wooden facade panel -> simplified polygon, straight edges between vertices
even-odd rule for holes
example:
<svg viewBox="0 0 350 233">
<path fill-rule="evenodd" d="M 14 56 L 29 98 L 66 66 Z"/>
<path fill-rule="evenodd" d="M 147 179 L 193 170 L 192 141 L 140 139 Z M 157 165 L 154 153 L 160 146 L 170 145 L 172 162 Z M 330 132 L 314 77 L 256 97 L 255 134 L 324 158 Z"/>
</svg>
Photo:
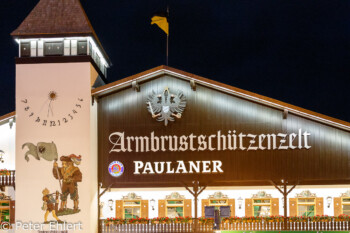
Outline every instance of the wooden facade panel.
<svg viewBox="0 0 350 233">
<path fill-rule="evenodd" d="M 166 217 L 166 200 L 158 200 L 158 217 Z"/>
<path fill-rule="evenodd" d="M 116 214 L 116 218 L 124 218 L 123 213 L 124 212 L 123 205 L 123 200 L 117 200 L 115 201 L 116 209 L 115 207 Z"/>
<path fill-rule="evenodd" d="M 323 215 L 324 213 L 324 201 L 323 197 L 317 197 L 316 200 L 316 215 Z"/>
<path fill-rule="evenodd" d="M 342 201 L 341 197 L 334 197 L 334 216 L 338 216 L 342 214 Z"/>
<path fill-rule="evenodd" d="M 271 198 L 271 215 L 275 216 L 280 215 L 279 212 L 279 198 Z"/>
<path fill-rule="evenodd" d="M 298 215 L 297 210 L 297 198 L 289 198 L 289 216 L 296 216 Z"/>
<path fill-rule="evenodd" d="M 192 199 L 185 199 L 184 202 L 184 217 L 192 217 Z"/>
<path fill-rule="evenodd" d="M 15 200 L 11 200 L 10 203 L 10 223 L 13 224 L 15 223 Z"/>
<path fill-rule="evenodd" d="M 202 211 L 201 214 L 202 212 L 201 216 L 204 217 L 205 215 L 205 206 L 209 206 L 209 199 L 202 199 L 201 202 L 201 207 Z"/>
<path fill-rule="evenodd" d="M 283 119 L 282 111 L 235 97 L 204 86 L 198 85 L 196 91 L 192 91 L 188 81 L 182 80 L 168 76 L 164 76 L 141 84 L 141 92 L 136 92 L 129 88 L 99 98 L 98 112 L 99 144 L 99 178 L 105 187 L 114 182 L 114 187 L 133 187 L 136 183 L 141 187 L 181 186 L 178 180 L 191 181 L 195 178 L 204 181 L 212 181 L 212 185 L 232 185 L 227 181 L 238 182 L 243 185 L 256 184 L 270 184 L 269 179 L 277 180 L 286 179 L 291 182 L 298 180 L 307 184 L 317 184 L 321 181 L 325 184 L 341 183 L 349 178 L 350 135 L 348 133 L 289 113 L 287 119 Z M 283 133 L 287 134 L 296 133 L 300 130 L 310 132 L 309 141 L 311 149 L 259 150 L 222 150 L 188 151 L 128 152 L 110 153 L 112 146 L 109 139 L 110 134 L 114 132 L 123 132 L 125 136 L 149 136 L 153 131 L 156 136 L 164 136 L 173 135 L 177 136 L 202 135 L 206 136 L 216 134 L 220 130 L 223 135 L 233 131 L 238 138 L 239 133 L 259 135 Z M 159 174 L 134 174 L 134 161 L 152 162 L 157 161 L 171 161 L 175 164 L 177 160 L 189 161 L 204 160 L 219 160 L 223 163 L 222 168 L 225 172 L 214 174 L 175 174 L 169 175 Z M 180 119 L 176 119 L 165 127 L 163 122 L 159 122 L 152 118 L 146 107 L 147 98 L 152 92 L 161 93 L 167 86 L 171 92 L 175 93 L 180 89 L 187 98 L 187 106 Z M 122 162 L 125 168 L 124 175 L 114 178 L 108 174 L 108 165 L 115 160 Z M 295 139 L 292 143 L 296 147 L 300 139 Z M 245 147 L 249 147 L 249 141 L 245 141 Z M 213 138 L 213 143 L 217 143 L 217 138 Z M 304 145 L 304 138 L 300 141 Z M 278 141 L 277 146 L 281 146 Z"/>
<path fill-rule="evenodd" d="M 249 217 L 253 216 L 253 210 L 252 203 L 252 199 L 245 199 L 245 216 Z"/>
<path fill-rule="evenodd" d="M 149 201 L 147 200 L 141 200 L 141 217 L 144 218 L 148 218 L 149 212 Z"/>
<path fill-rule="evenodd" d="M 231 213 L 231 217 L 234 217 L 235 215 L 235 199 L 228 199 L 228 204 L 230 207 Z"/>
</svg>

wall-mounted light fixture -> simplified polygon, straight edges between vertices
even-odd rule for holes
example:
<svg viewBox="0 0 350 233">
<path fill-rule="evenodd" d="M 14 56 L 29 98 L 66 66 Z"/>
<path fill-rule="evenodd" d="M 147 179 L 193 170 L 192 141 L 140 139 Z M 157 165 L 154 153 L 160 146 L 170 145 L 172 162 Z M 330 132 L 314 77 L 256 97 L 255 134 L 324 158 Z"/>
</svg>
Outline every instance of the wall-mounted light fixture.
<svg viewBox="0 0 350 233">
<path fill-rule="evenodd" d="M 155 200 L 153 199 L 151 199 L 150 202 L 152 209 L 153 212 L 155 209 L 154 210 Z"/>
<path fill-rule="evenodd" d="M 332 198 L 332 197 L 328 196 L 327 199 L 327 206 L 329 209 L 331 204 Z"/>
<path fill-rule="evenodd" d="M 12 129 L 14 122 L 14 118 L 10 118 L 12 119 L 9 119 L 9 123 L 10 129 Z"/>
<path fill-rule="evenodd" d="M 0 162 L 3 163 L 4 163 L 4 161 L 3 157 L 5 153 L 4 151 L 0 150 Z"/>
<path fill-rule="evenodd" d="M 238 200 L 238 204 L 240 210 L 241 209 L 243 200 L 242 197 L 240 197 L 236 200 Z"/>
<path fill-rule="evenodd" d="M 113 209 L 113 201 L 111 198 L 108 202 L 108 207 L 109 205 L 111 212 Z"/>
<path fill-rule="evenodd" d="M 103 213 L 104 202 L 100 202 L 100 219 L 103 219 L 104 218 Z"/>
</svg>

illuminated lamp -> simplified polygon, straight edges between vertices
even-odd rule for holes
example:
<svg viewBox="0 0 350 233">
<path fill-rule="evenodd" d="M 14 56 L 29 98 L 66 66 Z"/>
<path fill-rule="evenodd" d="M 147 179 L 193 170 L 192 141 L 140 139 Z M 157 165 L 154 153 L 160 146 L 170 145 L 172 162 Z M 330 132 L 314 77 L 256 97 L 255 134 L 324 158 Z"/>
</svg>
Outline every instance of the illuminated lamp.
<svg viewBox="0 0 350 233">
<path fill-rule="evenodd" d="M 150 202 L 153 212 L 155 209 L 154 210 L 155 200 L 153 199 L 151 199 Z"/>
<path fill-rule="evenodd" d="M 239 210 L 240 208 L 241 210 L 243 200 L 240 196 L 238 199 Z"/>
<path fill-rule="evenodd" d="M 111 212 L 113 209 L 113 201 L 111 198 L 108 202 L 108 207 L 109 205 Z"/>
<path fill-rule="evenodd" d="M 329 209 L 331 204 L 332 198 L 332 197 L 328 196 L 327 199 L 327 206 Z"/>
</svg>

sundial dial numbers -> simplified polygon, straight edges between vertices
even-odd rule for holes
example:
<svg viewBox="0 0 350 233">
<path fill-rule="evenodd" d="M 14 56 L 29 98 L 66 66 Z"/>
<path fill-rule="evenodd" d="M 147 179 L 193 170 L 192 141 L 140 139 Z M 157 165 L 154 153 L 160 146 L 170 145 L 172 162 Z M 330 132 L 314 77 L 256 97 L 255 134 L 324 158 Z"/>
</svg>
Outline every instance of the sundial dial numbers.
<svg viewBox="0 0 350 233">
<path fill-rule="evenodd" d="M 58 127 L 66 124 L 73 120 L 74 120 L 75 116 L 79 113 L 82 108 L 82 104 L 84 100 L 81 98 L 77 98 L 76 102 L 74 103 L 73 108 L 61 117 L 60 118 L 52 119 L 53 118 L 48 116 L 50 115 L 44 117 L 33 111 L 27 98 L 20 101 L 24 104 L 24 110 L 27 114 L 28 119 L 29 118 L 34 120 L 33 121 L 39 125 L 46 127 Z"/>
</svg>

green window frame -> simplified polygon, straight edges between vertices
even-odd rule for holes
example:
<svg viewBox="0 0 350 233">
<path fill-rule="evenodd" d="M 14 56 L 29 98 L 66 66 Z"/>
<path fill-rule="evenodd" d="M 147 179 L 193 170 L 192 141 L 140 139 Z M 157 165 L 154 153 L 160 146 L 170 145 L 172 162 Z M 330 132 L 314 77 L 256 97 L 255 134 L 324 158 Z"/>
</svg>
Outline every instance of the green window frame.
<svg viewBox="0 0 350 233">
<path fill-rule="evenodd" d="M 125 200 L 123 204 L 123 215 L 124 219 L 128 219 L 137 218 L 143 217 L 141 215 L 141 201 L 139 200 Z"/>
<path fill-rule="evenodd" d="M 270 216 L 271 214 L 271 199 L 269 198 L 263 198 L 261 199 L 253 199 L 253 206 L 252 204 L 253 212 L 253 216 L 255 217 Z"/>
<path fill-rule="evenodd" d="M 298 216 L 308 217 L 312 217 L 316 215 L 316 198 L 298 198 L 297 201 L 298 202 L 297 206 L 298 212 Z"/>
<path fill-rule="evenodd" d="M 349 215 L 350 215 L 350 197 L 343 197 L 342 200 L 342 214 Z"/>
<path fill-rule="evenodd" d="M 166 200 L 166 216 L 170 218 L 183 217 L 184 217 L 184 200 Z"/>
<path fill-rule="evenodd" d="M 209 206 L 214 206 L 216 210 L 221 208 L 219 207 L 221 206 L 228 206 L 228 199 L 209 199 Z"/>
</svg>

